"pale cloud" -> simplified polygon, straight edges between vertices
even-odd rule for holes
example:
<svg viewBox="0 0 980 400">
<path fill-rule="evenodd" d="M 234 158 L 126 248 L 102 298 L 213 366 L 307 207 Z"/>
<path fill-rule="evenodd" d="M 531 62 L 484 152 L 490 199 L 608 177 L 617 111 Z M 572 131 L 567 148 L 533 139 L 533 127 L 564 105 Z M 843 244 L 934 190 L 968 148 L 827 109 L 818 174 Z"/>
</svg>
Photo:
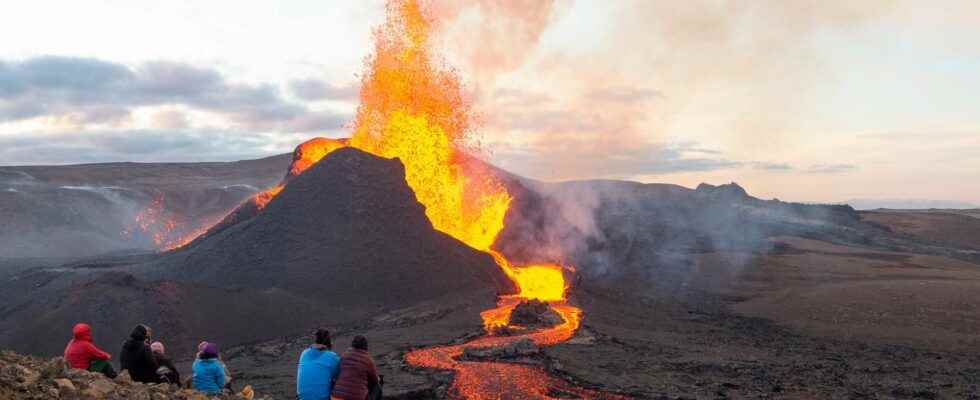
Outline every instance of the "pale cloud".
<svg viewBox="0 0 980 400">
<path fill-rule="evenodd" d="M 297 79 L 289 82 L 289 86 L 292 93 L 298 98 L 309 101 L 324 100 L 357 100 L 359 93 L 359 86 L 353 84 L 341 85 L 335 85 L 319 79 L 306 78 L 308 79 Z"/>
<path fill-rule="evenodd" d="M 0 165 L 88 163 L 126 161 L 157 162 L 226 161 L 257 158 L 290 151 L 295 143 L 305 140 L 304 136 L 262 133 L 243 131 L 193 129 L 142 129 L 130 130 L 125 129 L 100 131 L 47 133 L 29 133 L 0 135 Z"/>
<path fill-rule="evenodd" d="M 808 173 L 827 174 L 842 173 L 854 171 L 858 169 L 857 166 L 850 164 L 815 164 L 808 167 L 804 172 Z"/>
<path fill-rule="evenodd" d="M 123 121 L 138 107 L 169 105 L 179 105 L 194 109 L 222 115 L 233 125 L 244 129 L 261 130 L 311 131 L 338 129 L 349 119 L 349 115 L 313 110 L 303 104 L 292 102 L 284 98 L 277 85 L 269 83 L 251 84 L 234 82 L 216 70 L 182 63 L 158 61 L 144 63 L 132 68 L 118 63 L 90 58 L 51 56 L 42 56 L 20 61 L 0 61 L 0 122 L 11 122 L 39 118 L 54 118 L 62 125 L 81 127 L 88 125 Z M 337 93 L 339 99 L 349 99 L 349 94 Z"/>
</svg>

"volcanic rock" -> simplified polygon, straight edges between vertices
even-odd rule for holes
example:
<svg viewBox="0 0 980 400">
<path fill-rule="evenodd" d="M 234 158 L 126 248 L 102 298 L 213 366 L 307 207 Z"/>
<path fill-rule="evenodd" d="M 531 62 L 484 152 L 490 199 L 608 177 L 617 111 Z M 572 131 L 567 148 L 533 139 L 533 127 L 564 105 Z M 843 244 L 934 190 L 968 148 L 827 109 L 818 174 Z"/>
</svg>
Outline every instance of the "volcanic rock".
<svg viewBox="0 0 980 400">
<path fill-rule="evenodd" d="M 523 301 L 514 308 L 510 315 L 509 324 L 535 328 L 550 327 L 563 323 L 563 318 L 546 303 L 535 299 L 531 300 Z"/>
<path fill-rule="evenodd" d="M 241 393 L 225 393 L 208 397 L 194 391 L 167 384 L 149 384 L 136 383 L 129 380 L 110 380 L 100 374 L 77 369 L 67 369 L 64 360 L 60 357 L 46 360 L 5 351 L 0 354 L 0 398 L 13 400 L 28 399 L 46 400 L 67 398 L 93 400 L 142 399 L 167 400 L 186 400 L 204 398 L 231 400 L 251 400 L 255 397 L 250 387 L 246 386 Z M 52 365 L 58 366 L 57 372 L 48 377 Z"/>
<path fill-rule="evenodd" d="M 737 201 L 746 200 L 751 198 L 745 190 L 741 186 L 734 182 L 728 184 L 718 185 L 718 186 L 705 183 L 699 184 L 695 190 L 697 192 L 715 199 L 724 199 L 728 201 Z"/>
<path fill-rule="evenodd" d="M 464 348 L 461 358 L 465 360 L 475 361 L 479 360 L 506 359 L 516 358 L 530 356 L 538 353 L 540 350 L 531 339 L 525 338 L 514 341 L 503 346 L 491 347 L 470 347 Z"/>
</svg>

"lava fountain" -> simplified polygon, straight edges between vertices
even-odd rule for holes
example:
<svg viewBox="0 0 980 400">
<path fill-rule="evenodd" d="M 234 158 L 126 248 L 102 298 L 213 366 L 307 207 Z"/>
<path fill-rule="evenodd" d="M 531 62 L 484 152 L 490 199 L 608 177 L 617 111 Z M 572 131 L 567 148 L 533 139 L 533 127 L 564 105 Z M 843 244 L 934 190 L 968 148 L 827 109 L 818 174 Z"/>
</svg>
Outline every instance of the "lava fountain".
<svg viewBox="0 0 980 400">
<path fill-rule="evenodd" d="M 469 399 L 549 399 L 561 394 L 584 398 L 621 398 L 576 387 L 563 380 L 552 377 L 538 367 L 510 363 L 458 361 L 458 357 L 466 347 L 496 347 L 527 338 L 542 347 L 569 340 L 579 327 L 581 310 L 566 303 L 565 267 L 556 264 L 514 265 L 493 246 L 505 220 L 512 198 L 496 174 L 469 154 L 475 151 L 470 104 L 465 100 L 458 75 L 451 69 L 437 63 L 431 53 L 430 35 L 433 22 L 417 0 L 389 0 L 385 22 L 374 31 L 375 51 L 365 62 L 365 73 L 362 77 L 360 99 L 350 139 L 313 139 L 298 146 L 288 173 L 281 183 L 251 199 L 260 210 L 281 191 L 290 179 L 338 148 L 349 146 L 383 157 L 400 159 L 405 167 L 406 179 L 435 229 L 446 233 L 476 249 L 488 253 L 519 289 L 518 294 L 500 297 L 497 308 L 480 313 L 488 335 L 464 344 L 415 350 L 406 355 L 406 360 L 416 367 L 455 370 L 452 395 Z M 507 337 L 488 334 L 496 328 L 508 324 L 511 312 L 521 301 L 530 299 L 545 301 L 563 318 L 562 324 L 536 331 Z"/>
</svg>

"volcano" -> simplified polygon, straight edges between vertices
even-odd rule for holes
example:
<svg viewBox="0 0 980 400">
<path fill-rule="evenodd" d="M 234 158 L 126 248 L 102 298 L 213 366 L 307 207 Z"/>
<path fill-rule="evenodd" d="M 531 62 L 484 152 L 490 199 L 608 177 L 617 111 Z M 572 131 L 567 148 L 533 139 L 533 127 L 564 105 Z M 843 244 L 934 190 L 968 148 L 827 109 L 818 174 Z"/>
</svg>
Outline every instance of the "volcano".
<svg viewBox="0 0 980 400">
<path fill-rule="evenodd" d="M 514 291 L 513 285 L 500 272 L 489 256 L 468 247 L 448 235 L 434 230 L 411 189 L 405 183 L 404 168 L 398 159 L 384 159 L 353 148 L 343 148 L 332 153 L 295 179 L 258 214 L 167 256 L 143 269 L 151 276 L 162 273 L 162 278 L 174 274 L 187 281 L 253 288 L 286 287 L 314 295 L 337 297 L 366 297 L 381 304 L 388 304 L 397 299 L 408 301 L 481 288 L 488 284 L 503 292 Z M 356 305 L 333 301 L 336 306 L 351 307 Z"/>
<path fill-rule="evenodd" d="M 444 233 L 434 230 L 411 189 L 406 184 L 401 161 L 381 158 L 353 148 L 345 148 L 332 153 L 291 181 L 259 214 L 175 251 L 157 256 L 127 257 L 73 265 L 64 268 L 36 270 L 3 283 L 4 301 L 0 313 L 0 340 L 12 349 L 28 352 L 53 353 L 61 350 L 63 331 L 52 327 L 70 327 L 76 320 L 87 320 L 112 343 L 121 341 L 133 324 L 145 322 L 179 348 L 202 337 L 220 337 L 228 343 L 242 343 L 306 329 L 318 322 L 338 324 L 368 317 L 380 311 L 408 307 L 436 300 L 453 303 L 476 302 L 489 307 L 497 293 L 513 293 L 516 289 L 488 255 L 475 250 Z"/>
</svg>

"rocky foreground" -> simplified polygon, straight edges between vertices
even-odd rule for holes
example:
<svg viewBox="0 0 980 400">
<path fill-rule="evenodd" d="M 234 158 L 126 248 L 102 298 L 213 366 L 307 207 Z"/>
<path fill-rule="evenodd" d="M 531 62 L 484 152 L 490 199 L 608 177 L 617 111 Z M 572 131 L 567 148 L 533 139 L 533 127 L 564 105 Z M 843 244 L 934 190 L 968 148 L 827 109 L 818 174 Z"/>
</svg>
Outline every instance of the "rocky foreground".
<svg viewBox="0 0 980 400">
<path fill-rule="evenodd" d="M 69 369 L 62 358 L 45 359 L 21 355 L 8 351 L 0 352 L 0 399 L 84 399 L 103 400 L 126 399 L 157 400 L 176 400 L 233 399 L 242 400 L 265 399 L 265 397 L 256 396 L 249 386 L 238 393 L 226 393 L 210 397 L 202 393 L 168 384 L 145 384 L 133 382 L 125 371 L 112 381 L 101 374 L 75 369 Z"/>
</svg>

